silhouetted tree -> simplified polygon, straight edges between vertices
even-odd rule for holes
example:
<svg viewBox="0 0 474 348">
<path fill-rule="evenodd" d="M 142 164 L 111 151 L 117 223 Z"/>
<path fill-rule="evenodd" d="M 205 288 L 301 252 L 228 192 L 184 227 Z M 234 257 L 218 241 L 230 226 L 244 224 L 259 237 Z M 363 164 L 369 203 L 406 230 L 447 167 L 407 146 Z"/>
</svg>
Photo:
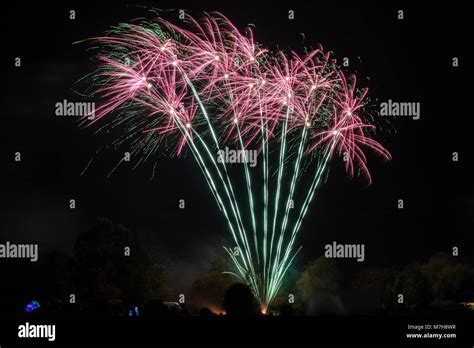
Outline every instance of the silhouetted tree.
<svg viewBox="0 0 474 348">
<path fill-rule="evenodd" d="M 307 265 L 301 275 L 296 284 L 297 292 L 296 304 L 303 313 L 310 314 L 341 314 L 344 312 L 342 303 L 338 295 L 339 290 L 342 277 L 335 260 L 322 257 L 319 258 Z"/>
<path fill-rule="evenodd" d="M 234 266 L 229 258 L 229 257 L 224 249 L 219 249 L 216 254 L 215 260 L 212 262 L 210 271 L 202 275 L 195 279 L 191 287 L 191 293 L 192 301 L 202 306 L 207 306 L 216 309 L 223 309 L 222 306 L 224 300 L 224 296 L 227 290 L 238 281 L 236 277 L 224 272 L 234 271 Z"/>
<path fill-rule="evenodd" d="M 234 284 L 236 278 L 228 274 L 225 274 L 221 272 L 215 272 L 211 271 L 201 276 L 194 281 L 191 288 L 192 301 L 201 305 L 207 306 L 218 309 L 222 309 L 222 305 L 226 291 Z"/>
<path fill-rule="evenodd" d="M 211 317 L 213 315 L 212 311 L 208 308 L 206 307 L 204 307 L 199 310 L 199 316 L 202 317 Z"/>
<path fill-rule="evenodd" d="M 69 300 L 69 296 L 73 291 L 73 276 L 72 272 L 73 268 L 73 258 L 69 255 L 63 252 L 57 251 L 51 251 L 46 254 L 39 260 L 40 264 L 39 274 L 41 275 L 41 279 L 39 283 L 41 287 L 41 292 L 47 301 L 52 301 L 65 302 Z"/>
<path fill-rule="evenodd" d="M 167 289 L 165 283 L 165 275 L 163 267 L 152 262 L 141 247 L 136 234 L 122 226 L 116 225 L 106 219 L 99 219 L 92 228 L 78 236 L 75 248 L 75 268 L 74 277 L 77 294 L 84 301 L 92 301 L 98 303 L 109 303 L 122 302 L 127 305 L 141 303 L 153 298 L 163 298 L 167 296 Z"/>
<path fill-rule="evenodd" d="M 420 266 L 416 263 L 412 263 L 403 268 L 403 269 L 398 275 L 395 287 L 397 294 L 403 294 L 404 300 L 404 304 L 411 305 L 425 306 L 430 303 L 432 299 L 431 288 L 428 280 L 420 270 Z"/>
<path fill-rule="evenodd" d="M 396 305 L 397 295 L 395 287 L 396 281 L 400 270 L 392 267 L 386 267 L 388 268 L 374 269 L 365 269 L 362 271 L 357 273 L 353 279 L 351 286 L 356 289 L 374 290 L 380 297 L 384 309 L 391 309 Z"/>
<path fill-rule="evenodd" d="M 225 310 L 227 315 L 233 317 L 248 317 L 256 315 L 258 312 L 258 306 L 254 296 L 249 288 L 245 284 L 237 283 L 230 287 L 225 294 L 224 298 L 224 302 L 223 306 Z"/>
<path fill-rule="evenodd" d="M 424 264 L 420 268 L 421 272 L 424 274 L 431 284 L 432 292 L 436 301 L 451 300 L 461 300 L 460 295 L 468 289 L 474 290 L 474 269 L 471 264 L 459 259 L 440 252 L 439 254 L 434 255 Z"/>
<path fill-rule="evenodd" d="M 301 275 L 297 282 L 298 293 L 303 300 L 313 297 L 316 292 L 322 290 L 334 293 L 339 290 L 341 279 L 341 275 L 335 261 L 324 257 L 320 257 L 307 265 Z"/>
</svg>

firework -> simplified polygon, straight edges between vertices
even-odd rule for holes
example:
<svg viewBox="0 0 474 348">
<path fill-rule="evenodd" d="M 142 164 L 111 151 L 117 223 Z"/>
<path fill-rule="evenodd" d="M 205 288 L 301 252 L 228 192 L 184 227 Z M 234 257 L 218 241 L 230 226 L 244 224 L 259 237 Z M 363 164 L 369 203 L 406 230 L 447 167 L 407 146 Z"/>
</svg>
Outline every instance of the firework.
<svg viewBox="0 0 474 348">
<path fill-rule="evenodd" d="M 349 175 L 362 173 L 371 181 L 364 149 L 368 148 L 387 160 L 391 155 L 369 135 L 376 128 L 364 119 L 363 110 L 367 90 L 357 90 L 355 76 L 346 77 L 329 54 L 320 49 L 312 50 L 301 56 L 296 53 L 270 52 L 254 42 L 252 30 L 241 33 L 223 14 L 213 13 L 197 21 L 189 16 L 185 28 L 161 19 L 155 22 L 142 21 L 137 24 L 120 24 L 105 35 L 94 39 L 101 48 L 99 56 L 100 67 L 94 76 L 95 96 L 102 101 L 93 120 L 83 119 L 86 125 L 102 122 L 101 129 L 121 126 L 125 131 L 113 144 L 130 143 L 134 154 L 140 154 L 139 162 L 158 152 L 169 151 L 177 155 L 189 152 L 194 157 L 228 225 L 235 247 L 225 247 L 235 266 L 233 274 L 249 285 L 265 311 L 279 291 L 286 273 L 300 249 L 294 246 L 309 206 L 328 171 L 329 161 L 337 155 L 342 156 Z M 217 160 L 217 154 L 225 147 L 258 151 L 259 166 L 252 168 L 246 162 L 242 165 L 245 188 L 235 187 L 235 173 L 226 162 Z"/>
</svg>

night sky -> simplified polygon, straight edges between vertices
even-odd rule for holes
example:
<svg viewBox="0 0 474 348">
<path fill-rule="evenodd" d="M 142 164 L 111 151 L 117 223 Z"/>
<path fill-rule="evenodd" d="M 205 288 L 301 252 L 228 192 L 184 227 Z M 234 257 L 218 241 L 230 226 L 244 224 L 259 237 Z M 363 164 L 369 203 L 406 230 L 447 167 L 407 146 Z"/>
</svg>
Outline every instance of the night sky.
<svg viewBox="0 0 474 348">
<path fill-rule="evenodd" d="M 459 246 L 461 255 L 472 254 L 474 209 L 472 162 L 471 110 L 467 111 L 466 85 L 468 60 L 465 49 L 468 22 L 448 20 L 458 11 L 443 4 L 420 8 L 396 3 L 367 5 L 313 2 L 306 4 L 291 1 L 289 5 L 259 4 L 255 2 L 227 2 L 218 6 L 201 2 L 153 1 L 139 4 L 166 10 L 161 16 L 177 22 L 177 9 L 182 8 L 197 16 L 203 11 L 220 10 L 242 30 L 249 23 L 255 24 L 255 40 L 269 48 L 292 49 L 302 52 L 304 46 L 315 46 L 320 43 L 341 61 L 344 56 L 350 58 L 350 66 L 344 70 L 357 73 L 360 86 L 369 88 L 369 95 L 375 106 L 386 100 L 421 103 L 421 119 L 403 117 L 382 119 L 378 139 L 393 154 L 393 161 L 385 163 L 370 155 L 369 163 L 374 183 L 369 187 L 363 178 L 350 179 L 339 164 L 332 166 L 328 182 L 320 188 L 302 228 L 299 241 L 304 248 L 297 262 L 297 268 L 322 255 L 324 244 L 336 241 L 343 243 L 365 243 L 366 261 L 363 266 L 383 266 L 424 259 L 440 251 L 449 252 L 453 246 Z M 81 100 L 75 92 L 77 80 L 95 69 L 89 45 L 74 42 L 99 35 L 113 25 L 139 17 L 152 17 L 145 8 L 131 4 L 89 2 L 69 5 L 12 5 L 2 12 L 2 64 L 1 125 L 2 133 L 0 185 L 0 241 L 40 243 L 40 250 L 60 249 L 70 251 L 79 232 L 90 227 L 97 217 L 106 217 L 139 233 L 151 251 L 160 257 L 168 268 L 172 285 L 179 288 L 207 269 L 216 249 L 231 242 L 227 228 L 193 158 L 157 158 L 155 177 L 150 181 L 155 161 L 151 160 L 132 171 L 132 165 L 123 164 L 107 179 L 109 172 L 121 158 L 123 152 L 106 151 L 95 157 L 96 150 L 105 144 L 106 139 L 92 129 L 80 129 L 75 118 L 54 116 L 55 104 L 63 100 Z M 186 199 L 186 210 L 177 209 L 180 198 Z M 404 9 L 405 20 L 397 20 L 397 9 Z M 397 210 L 397 201 L 404 198 L 405 210 Z M 452 57 L 459 57 L 460 67 L 452 68 Z M 77 200 L 77 209 L 69 210 L 70 198 Z M 14 162 L 14 154 L 18 150 L 22 155 L 22 162 Z M 14 67 L 14 57 L 21 57 L 22 67 Z M 76 20 L 69 20 L 69 9 L 76 10 Z M 288 20 L 288 9 L 295 10 L 295 20 Z M 459 163 L 451 160 L 453 151 L 459 152 Z M 93 160 L 84 175 L 80 175 L 93 155 Z"/>
</svg>

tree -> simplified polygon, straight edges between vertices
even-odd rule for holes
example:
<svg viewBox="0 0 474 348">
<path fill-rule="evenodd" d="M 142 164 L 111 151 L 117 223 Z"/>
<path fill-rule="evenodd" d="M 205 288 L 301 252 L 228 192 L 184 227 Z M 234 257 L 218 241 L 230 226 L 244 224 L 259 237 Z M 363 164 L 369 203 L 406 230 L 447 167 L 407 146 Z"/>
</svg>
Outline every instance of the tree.
<svg viewBox="0 0 474 348">
<path fill-rule="evenodd" d="M 210 308 L 215 311 L 221 311 L 223 308 L 224 297 L 226 292 L 232 285 L 236 283 L 236 278 L 230 275 L 212 271 L 202 275 L 193 282 L 191 291 L 193 302 L 197 303 L 201 306 L 205 306 Z"/>
<path fill-rule="evenodd" d="M 40 261 L 40 268 L 37 273 L 41 275 L 40 285 L 41 283 L 41 291 L 44 297 L 49 300 L 56 300 L 60 302 L 66 301 L 73 288 L 72 272 L 73 260 L 71 256 L 65 253 L 58 251 L 51 251 L 44 256 Z"/>
<path fill-rule="evenodd" d="M 166 299 L 170 297 L 170 290 L 166 283 L 166 271 L 164 266 L 158 263 L 154 263 L 147 269 L 146 279 L 148 280 L 148 284 L 145 287 L 144 302 L 152 299 Z"/>
<path fill-rule="evenodd" d="M 343 314 L 343 309 L 342 302 L 337 295 L 340 285 L 342 277 L 335 261 L 324 257 L 320 257 L 306 266 L 296 285 L 298 298 L 296 302 L 298 308 L 307 314 Z"/>
<path fill-rule="evenodd" d="M 379 295 L 384 309 L 393 309 L 397 304 L 398 297 L 397 296 L 397 280 L 401 271 L 398 267 L 387 267 L 386 268 L 376 269 L 367 269 L 358 273 L 352 284 L 353 288 L 358 289 L 373 290 Z"/>
<path fill-rule="evenodd" d="M 92 228 L 78 236 L 75 247 L 75 264 L 74 277 L 77 294 L 86 301 L 105 303 L 114 303 L 121 302 L 127 305 L 142 303 L 152 298 L 165 298 L 168 291 L 165 284 L 165 273 L 163 267 L 151 261 L 140 245 L 137 235 L 124 227 L 119 225 L 115 225 L 107 219 L 99 219 Z"/>
<path fill-rule="evenodd" d="M 334 293 L 339 290 L 341 279 L 341 275 L 335 261 L 324 257 L 320 257 L 307 265 L 297 282 L 296 286 L 297 286 L 298 293 L 302 298 L 304 300 L 311 298 L 315 293 L 322 290 Z"/>
<path fill-rule="evenodd" d="M 219 249 L 216 254 L 215 260 L 211 263 L 211 269 L 206 273 L 197 278 L 193 283 L 191 289 L 192 301 L 202 306 L 210 307 L 213 311 L 222 311 L 223 309 L 224 296 L 227 290 L 234 284 L 240 280 L 236 277 L 225 272 L 233 271 L 234 267 L 224 249 Z"/>
<path fill-rule="evenodd" d="M 474 287 L 474 269 L 471 265 L 467 263 L 449 256 L 443 253 L 439 253 L 431 257 L 428 262 L 421 266 L 421 270 L 430 283 L 435 301 L 452 300 L 460 300 L 463 292 Z"/>
<path fill-rule="evenodd" d="M 395 286 L 397 294 L 402 294 L 404 299 L 404 304 L 411 305 L 426 306 L 431 302 L 432 296 L 430 283 L 424 274 L 420 270 L 420 265 L 416 263 L 412 263 L 403 268 L 403 270 L 398 275 Z"/>
<path fill-rule="evenodd" d="M 253 316 L 258 314 L 259 307 L 255 298 L 249 287 L 242 283 L 238 283 L 231 286 L 226 292 L 224 298 L 224 302 L 223 306 L 225 310 L 227 315 L 233 317 L 248 317 Z"/>
</svg>

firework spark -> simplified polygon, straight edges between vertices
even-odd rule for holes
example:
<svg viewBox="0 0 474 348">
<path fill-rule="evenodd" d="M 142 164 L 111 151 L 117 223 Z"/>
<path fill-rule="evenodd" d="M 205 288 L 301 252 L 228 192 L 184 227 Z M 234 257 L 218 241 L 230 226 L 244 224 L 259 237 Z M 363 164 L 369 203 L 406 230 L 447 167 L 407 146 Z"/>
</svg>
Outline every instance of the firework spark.
<svg viewBox="0 0 474 348">
<path fill-rule="evenodd" d="M 214 13 L 198 20 L 188 17 L 186 29 L 161 19 L 156 22 L 143 21 L 138 24 L 120 24 L 104 36 L 94 39 L 101 47 L 99 58 L 100 67 L 94 76 L 95 94 L 102 102 L 93 121 L 83 119 L 85 125 L 104 122 L 103 128 L 123 126 L 126 131 L 114 143 L 130 142 L 134 154 L 143 154 L 140 160 L 165 149 L 181 156 L 187 150 L 193 155 L 226 221 L 236 248 L 225 247 L 237 270 L 231 273 L 247 283 L 265 311 L 278 293 L 285 274 L 300 249 L 294 245 L 309 206 L 328 169 L 330 160 L 337 155 L 343 156 L 346 170 L 351 175 L 361 172 L 371 181 L 364 149 L 368 148 L 387 160 L 391 155 L 368 134 L 376 128 L 364 120 L 363 109 L 367 90 L 357 90 L 355 76 L 346 77 L 329 54 L 318 48 L 301 56 L 296 53 L 270 52 L 256 43 L 249 28 L 243 34 L 222 14 Z M 254 149 L 258 151 L 260 163 L 256 170 L 242 164 L 246 188 L 235 187 L 228 163 L 217 160 L 217 152 L 226 146 L 242 150 Z"/>
</svg>

